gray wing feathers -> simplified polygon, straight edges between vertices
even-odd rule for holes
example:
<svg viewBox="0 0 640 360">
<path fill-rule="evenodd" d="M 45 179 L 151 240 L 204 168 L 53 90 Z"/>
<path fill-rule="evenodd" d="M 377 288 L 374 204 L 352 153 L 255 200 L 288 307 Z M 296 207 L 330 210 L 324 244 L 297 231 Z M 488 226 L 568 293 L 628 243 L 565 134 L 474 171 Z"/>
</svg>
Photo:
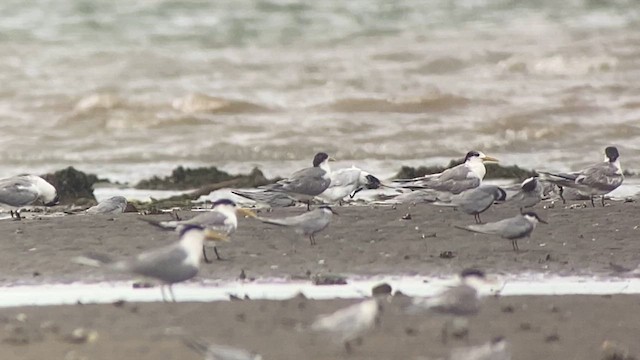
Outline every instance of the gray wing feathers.
<svg viewBox="0 0 640 360">
<path fill-rule="evenodd" d="M 178 246 L 173 247 L 163 248 L 143 254 L 128 262 L 128 268 L 131 272 L 145 276 L 157 278 L 168 283 L 183 281 L 195 276 L 198 270 L 196 267 L 183 265 L 182 263 L 187 257 L 187 252 Z"/>
<path fill-rule="evenodd" d="M 463 229 L 465 229 L 474 232 L 497 235 L 507 239 L 513 239 L 528 236 L 533 229 L 533 225 L 522 216 L 517 216 L 519 217 L 510 218 L 498 221 L 498 222 L 482 224 L 470 225 Z"/>
<path fill-rule="evenodd" d="M 274 189 L 281 189 L 288 192 L 315 196 L 320 194 L 329 187 L 331 181 L 329 177 L 325 177 L 326 173 L 323 169 L 315 167 L 303 169 L 293 174 L 291 178 L 283 180 L 276 184 L 275 183 Z"/>
<path fill-rule="evenodd" d="M 9 178 L 0 182 L 0 203 L 16 207 L 26 206 L 34 202 L 39 196 L 38 192 L 35 186 L 30 182 L 20 178 Z"/>
</svg>

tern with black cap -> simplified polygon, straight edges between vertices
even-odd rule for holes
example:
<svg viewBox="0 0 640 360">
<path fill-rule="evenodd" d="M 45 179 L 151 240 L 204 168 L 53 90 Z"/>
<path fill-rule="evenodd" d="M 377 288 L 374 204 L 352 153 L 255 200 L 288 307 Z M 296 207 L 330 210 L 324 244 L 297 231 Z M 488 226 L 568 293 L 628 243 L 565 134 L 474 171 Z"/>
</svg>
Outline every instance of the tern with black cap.
<svg viewBox="0 0 640 360">
<path fill-rule="evenodd" d="M 601 202 L 603 207 L 605 204 L 604 200 L 605 195 L 616 189 L 623 183 L 624 177 L 619 158 L 620 157 L 617 147 L 610 146 L 605 149 L 605 156 L 604 161 L 585 168 L 577 172 L 561 173 L 539 172 L 544 175 L 544 180 L 555 184 L 561 187 L 569 187 L 577 189 L 581 195 L 590 197 L 592 205 L 595 207 L 594 196 L 601 196 Z"/>
<path fill-rule="evenodd" d="M 456 226 L 457 228 L 473 232 L 499 236 L 505 239 L 511 240 L 512 246 L 514 251 L 519 251 L 519 249 L 517 241 L 522 238 L 529 237 L 538 223 L 548 223 L 543 220 L 534 212 L 525 212 L 514 217 L 501 220 L 496 222 L 481 224 L 469 225 L 465 227 L 460 226 Z"/>
<path fill-rule="evenodd" d="M 400 179 L 393 182 L 402 183 L 401 187 L 417 190 L 418 189 L 429 189 L 454 194 L 458 194 L 466 190 L 478 187 L 486 174 L 485 162 L 498 162 L 498 160 L 479 151 L 474 150 L 467 153 L 462 164 L 455 166 L 437 174 L 427 175 L 412 179 Z"/>
</svg>

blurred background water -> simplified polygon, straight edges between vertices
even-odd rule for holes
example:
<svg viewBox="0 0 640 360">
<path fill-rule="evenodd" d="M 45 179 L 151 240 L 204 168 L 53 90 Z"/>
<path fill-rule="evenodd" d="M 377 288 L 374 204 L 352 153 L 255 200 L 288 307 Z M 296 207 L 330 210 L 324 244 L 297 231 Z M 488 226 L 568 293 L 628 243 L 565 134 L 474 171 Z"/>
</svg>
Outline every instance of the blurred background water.
<svg viewBox="0 0 640 360">
<path fill-rule="evenodd" d="M 151 175 L 164 175 L 177 165 L 215 165 L 234 172 L 260 166 L 269 176 L 286 174 L 309 164 L 314 153 L 323 149 L 341 160 L 339 166 L 359 165 L 384 177 L 394 174 L 402 163 L 411 165 L 444 163 L 475 148 L 511 164 L 540 169 L 568 170 L 601 160 L 604 146 L 618 145 L 624 169 L 640 170 L 640 8 L 635 1 L 569 0 L 565 1 L 449 0 L 344 1 L 246 0 L 222 1 L 167 0 L 8 0 L 0 3 L 0 175 L 9 176 L 24 172 L 42 173 L 71 165 L 113 180 L 134 182 Z"/>
</svg>

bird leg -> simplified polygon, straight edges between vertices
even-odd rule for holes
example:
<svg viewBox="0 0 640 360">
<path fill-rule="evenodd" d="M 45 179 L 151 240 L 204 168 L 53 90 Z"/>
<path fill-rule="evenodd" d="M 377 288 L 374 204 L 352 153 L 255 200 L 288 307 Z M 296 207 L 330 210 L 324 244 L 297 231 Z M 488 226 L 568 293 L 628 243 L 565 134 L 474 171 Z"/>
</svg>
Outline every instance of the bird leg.
<svg viewBox="0 0 640 360">
<path fill-rule="evenodd" d="M 171 296 L 173 302 L 175 303 L 176 301 L 175 296 L 172 289 L 172 285 L 170 283 L 168 286 L 168 291 Z"/>
<path fill-rule="evenodd" d="M 202 249 L 204 260 L 204 262 L 208 264 L 212 263 L 212 259 L 211 261 L 207 256 L 206 252 L 206 248 L 204 245 Z"/>
<path fill-rule="evenodd" d="M 593 207 L 595 207 L 594 198 L 593 194 L 592 196 L 591 194 L 590 198 L 592 206 Z"/>
<path fill-rule="evenodd" d="M 163 302 L 167 302 L 165 295 L 164 286 L 165 285 L 160 285 L 160 289 Z"/>
<path fill-rule="evenodd" d="M 310 241 L 310 245 L 312 246 L 316 244 L 316 242 L 313 234 L 312 233 L 309 237 Z"/>
<path fill-rule="evenodd" d="M 307 206 L 307 211 L 310 211 L 310 206 L 311 200 L 309 200 L 306 202 Z"/>
<path fill-rule="evenodd" d="M 512 244 L 513 250 L 517 252 L 519 251 L 519 247 L 517 243 L 517 239 L 513 239 L 515 240 L 512 240 Z"/>
<path fill-rule="evenodd" d="M 605 204 L 605 195 L 602 195 L 601 200 L 602 205 L 604 208 Z"/>
<path fill-rule="evenodd" d="M 223 260 L 223 259 L 219 254 L 217 249 L 218 248 L 214 246 L 214 252 L 216 256 L 216 259 L 219 260 Z"/>
<path fill-rule="evenodd" d="M 12 210 L 10 211 L 11 217 L 14 219 L 12 220 L 18 221 L 22 220 L 19 209 L 18 209 L 14 211 Z"/>
<path fill-rule="evenodd" d="M 474 214 L 474 218 L 477 224 L 478 224 L 482 223 L 479 212 L 478 214 Z"/>
<path fill-rule="evenodd" d="M 566 204 L 566 201 L 564 197 L 563 198 L 563 194 L 564 190 L 562 186 L 558 186 L 559 190 L 558 193 L 561 199 L 562 199 L 563 205 Z"/>
<path fill-rule="evenodd" d="M 346 352 L 349 354 L 352 352 L 352 348 L 350 342 L 348 341 L 347 340 L 344 344 Z"/>
</svg>

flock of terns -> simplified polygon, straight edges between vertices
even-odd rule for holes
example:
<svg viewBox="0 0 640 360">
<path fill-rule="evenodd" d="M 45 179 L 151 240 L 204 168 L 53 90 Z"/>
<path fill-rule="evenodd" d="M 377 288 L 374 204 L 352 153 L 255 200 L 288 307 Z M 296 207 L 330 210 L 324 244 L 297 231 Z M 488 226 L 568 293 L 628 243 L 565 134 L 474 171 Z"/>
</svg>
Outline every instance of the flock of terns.
<svg viewBox="0 0 640 360">
<path fill-rule="evenodd" d="M 517 240 L 529 236 L 539 222 L 545 223 L 535 212 L 527 210 L 541 201 L 551 189 L 556 189 L 561 197 L 565 188 L 572 188 L 580 194 L 588 197 L 595 207 L 594 197 L 600 196 L 603 207 L 605 195 L 620 186 L 624 179 L 617 148 L 610 146 L 605 149 L 605 160 L 577 172 L 561 173 L 539 172 L 539 176 L 526 179 L 518 189 L 513 190 L 481 183 L 486 173 L 485 163 L 499 161 L 478 151 L 467 152 L 463 163 L 436 174 L 384 183 L 371 174 L 354 167 L 332 172 L 328 163 L 333 159 L 323 152 L 315 155 L 312 167 L 302 169 L 275 184 L 251 190 L 234 190 L 235 195 L 272 207 L 287 206 L 300 202 L 306 203 L 307 211 L 299 215 L 282 218 L 261 217 L 251 210 L 242 208 L 234 201 L 226 198 L 215 201 L 211 210 L 186 220 L 159 221 L 142 219 L 160 228 L 174 230 L 179 233 L 179 241 L 164 247 L 145 252 L 128 259 L 115 261 L 105 256 L 94 254 L 74 258 L 75 262 L 86 265 L 101 266 L 158 280 L 162 283 L 161 291 L 165 300 L 165 285 L 170 295 L 175 301 L 171 285 L 197 276 L 201 261 L 211 262 L 207 256 L 205 247 L 211 240 L 215 245 L 228 240 L 238 227 L 237 213 L 255 218 L 265 223 L 292 228 L 299 234 L 309 238 L 311 245 L 316 243 L 314 235 L 326 228 L 335 212 L 330 205 L 322 205 L 311 210 L 312 200 L 319 199 L 332 205 L 354 195 L 363 189 L 396 188 L 398 201 L 426 201 L 438 206 L 453 207 L 474 217 L 476 223 L 459 228 L 469 231 L 497 236 L 511 241 L 514 251 L 518 251 Z M 484 274 L 477 270 L 465 270 L 461 275 L 461 283 L 436 296 L 425 298 L 415 298 L 407 308 L 407 312 L 426 311 L 461 316 L 474 315 L 479 309 L 480 299 L 476 284 L 483 282 Z M 375 298 L 360 302 L 335 313 L 319 317 L 311 326 L 312 330 L 329 331 L 350 351 L 351 343 L 376 324 L 380 316 L 383 301 Z M 55 187 L 38 176 L 24 175 L 0 180 L 0 205 L 10 209 L 12 217 L 19 221 L 21 208 L 39 202 L 48 206 L 56 204 L 58 199 Z M 496 222 L 482 223 L 480 215 L 492 205 L 500 202 L 512 202 L 520 208 L 520 214 Z M 115 213 L 124 211 L 127 200 L 123 197 L 114 197 L 88 209 L 86 213 Z M 504 340 L 487 343 L 482 351 L 507 351 Z M 451 357 L 451 359 L 472 359 L 472 357 Z M 216 259 L 221 258 L 214 245 Z M 207 352 L 214 351 L 212 347 L 206 347 Z M 442 336 L 446 339 L 446 328 Z M 246 359 L 258 359 L 254 356 Z"/>
</svg>

